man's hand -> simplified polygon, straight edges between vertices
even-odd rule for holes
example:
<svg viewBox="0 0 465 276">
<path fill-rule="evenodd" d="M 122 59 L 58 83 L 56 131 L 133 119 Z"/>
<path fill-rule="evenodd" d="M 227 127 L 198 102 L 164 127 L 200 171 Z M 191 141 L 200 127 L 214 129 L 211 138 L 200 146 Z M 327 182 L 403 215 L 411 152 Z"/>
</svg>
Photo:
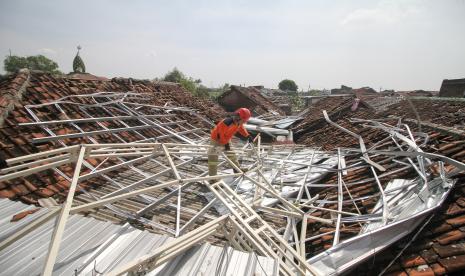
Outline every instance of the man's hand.
<svg viewBox="0 0 465 276">
<path fill-rule="evenodd" d="M 231 150 L 230 145 L 229 143 L 228 143 L 224 145 L 226 151 L 230 151 Z"/>
</svg>

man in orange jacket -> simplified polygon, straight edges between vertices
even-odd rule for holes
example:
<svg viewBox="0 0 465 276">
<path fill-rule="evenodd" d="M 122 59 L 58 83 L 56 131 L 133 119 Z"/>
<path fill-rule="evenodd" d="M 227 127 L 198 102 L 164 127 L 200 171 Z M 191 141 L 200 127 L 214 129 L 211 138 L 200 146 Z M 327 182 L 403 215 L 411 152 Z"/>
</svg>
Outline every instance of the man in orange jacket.
<svg viewBox="0 0 465 276">
<path fill-rule="evenodd" d="M 245 108 L 240 108 L 231 115 L 222 120 L 215 126 L 211 132 L 211 141 L 210 143 L 211 147 L 208 152 L 208 167 L 210 176 L 217 175 L 218 158 L 218 154 L 226 150 L 226 155 L 238 168 L 239 166 L 236 155 L 231 150 L 230 143 L 229 143 L 232 138 L 237 132 L 251 142 L 254 141 L 252 137 L 243 126 L 251 117 L 251 113 L 249 109 Z"/>
</svg>

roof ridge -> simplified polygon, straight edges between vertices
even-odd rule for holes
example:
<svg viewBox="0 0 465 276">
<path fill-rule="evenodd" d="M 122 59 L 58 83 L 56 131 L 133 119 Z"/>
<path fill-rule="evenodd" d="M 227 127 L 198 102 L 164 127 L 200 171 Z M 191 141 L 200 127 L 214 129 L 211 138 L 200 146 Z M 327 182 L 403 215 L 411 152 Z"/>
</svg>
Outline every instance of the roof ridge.
<svg viewBox="0 0 465 276">
<path fill-rule="evenodd" d="M 277 105 L 267 98 L 261 94 L 260 90 L 256 88 L 251 86 L 247 87 L 244 87 L 235 85 L 231 85 L 230 87 L 230 91 L 234 90 L 237 91 L 245 96 L 259 106 L 260 106 L 269 112 L 271 111 L 275 111 L 282 112 L 281 115 L 283 115 L 284 111 Z M 259 99 L 260 97 L 260 101 L 258 101 L 249 95 L 248 93 L 254 93 Z M 264 105 L 263 101 L 271 107 L 275 110 L 271 110 L 268 106 Z M 224 93 L 219 97 L 223 97 Z"/>
<path fill-rule="evenodd" d="M 9 113 L 14 109 L 14 104 L 21 101 L 23 93 L 25 92 L 30 83 L 31 71 L 28 69 L 21 69 L 12 79 L 9 83 L 5 90 L 0 90 L 0 127 L 2 127 L 4 123 L 5 118 L 7 118 Z"/>
</svg>

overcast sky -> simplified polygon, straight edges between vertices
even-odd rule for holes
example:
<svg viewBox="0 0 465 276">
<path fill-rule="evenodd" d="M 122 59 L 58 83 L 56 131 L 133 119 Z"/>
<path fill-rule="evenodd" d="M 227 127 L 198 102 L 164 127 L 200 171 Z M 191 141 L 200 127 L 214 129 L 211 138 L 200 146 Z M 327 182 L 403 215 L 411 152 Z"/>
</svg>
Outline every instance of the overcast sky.
<svg viewBox="0 0 465 276">
<path fill-rule="evenodd" d="M 410 90 L 415 89 L 438 90 L 443 78 L 465 78 L 465 0 L 422 1 L 418 0 L 378 1 L 371 0 L 349 1 L 199 1 L 112 1 L 108 0 L 50 1 L 0 0 L 0 55 L 7 56 L 10 48 L 14 55 L 33 55 L 42 54 L 58 62 L 62 72 L 71 72 L 77 44 L 82 46 L 81 55 L 89 73 L 109 77 L 153 78 L 162 76 L 175 66 L 187 75 L 201 79 L 206 86 L 219 86 L 225 83 L 266 86 L 274 89 L 283 78 L 294 79 L 300 88 L 334 88 L 343 84 L 354 87 L 370 86 L 376 89 Z"/>
</svg>

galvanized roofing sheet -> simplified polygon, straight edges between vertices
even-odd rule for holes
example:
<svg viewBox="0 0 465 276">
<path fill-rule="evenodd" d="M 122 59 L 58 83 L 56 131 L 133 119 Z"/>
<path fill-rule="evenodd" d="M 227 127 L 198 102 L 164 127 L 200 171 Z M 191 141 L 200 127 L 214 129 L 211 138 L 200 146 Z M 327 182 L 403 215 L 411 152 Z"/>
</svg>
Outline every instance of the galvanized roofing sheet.
<svg viewBox="0 0 465 276">
<path fill-rule="evenodd" d="M 73 215 L 68 220 L 58 256 L 54 269 L 53 275 L 92 275 L 109 272 L 113 269 L 145 254 L 171 240 L 172 238 L 136 229 L 127 224 L 122 226 L 77 215 Z M 277 267 L 274 260 L 258 256 L 253 253 L 248 253 L 234 250 L 229 247 L 220 247 L 205 243 L 194 247 L 153 271 L 148 275 L 277 275 Z M 49 221 L 17 241 L 0 252 L 0 275 L 39 275 L 42 271 L 55 221 Z M 16 222 L 10 222 L 12 216 L 20 212 L 36 208 L 31 206 L 5 199 L 0 199 L 0 241 L 11 235 L 35 219 L 45 214 L 48 210 L 44 208 Z"/>
</svg>

